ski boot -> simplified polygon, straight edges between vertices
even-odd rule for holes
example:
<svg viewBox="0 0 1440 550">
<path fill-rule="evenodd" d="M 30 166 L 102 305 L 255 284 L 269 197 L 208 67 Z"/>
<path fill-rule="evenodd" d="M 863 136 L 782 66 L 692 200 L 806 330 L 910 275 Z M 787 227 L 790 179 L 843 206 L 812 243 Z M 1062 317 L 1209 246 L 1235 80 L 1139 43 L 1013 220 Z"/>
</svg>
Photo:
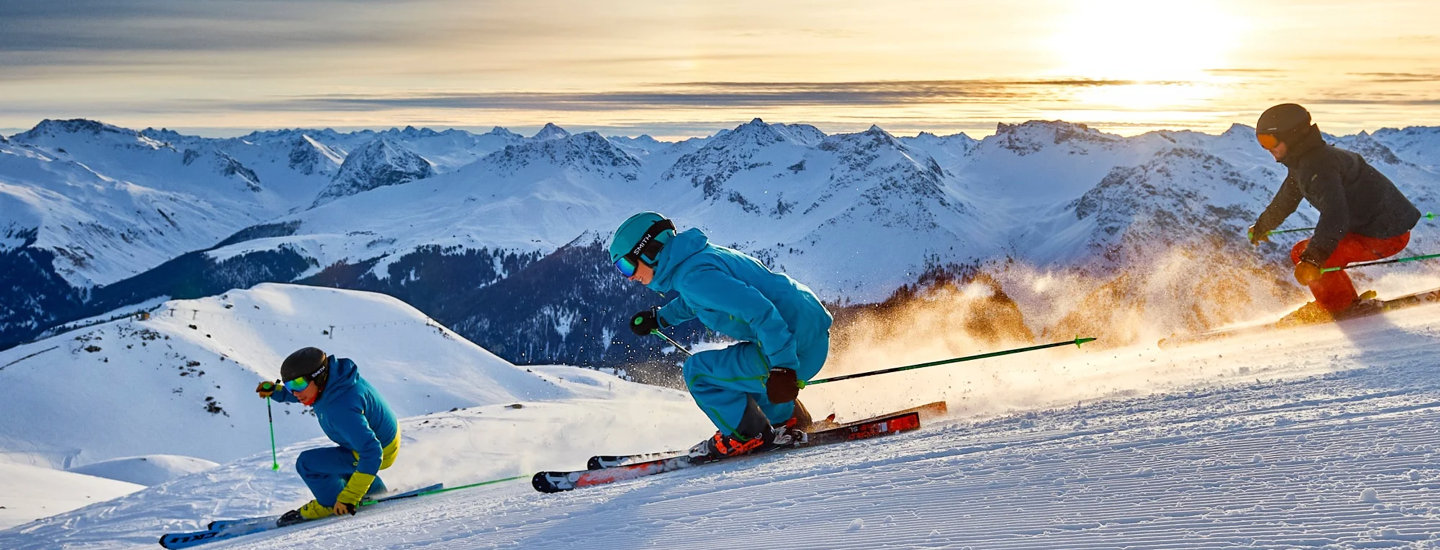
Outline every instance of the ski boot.
<svg viewBox="0 0 1440 550">
<path fill-rule="evenodd" d="M 777 427 L 783 427 L 797 430 L 805 432 L 810 432 L 813 425 L 812 417 L 808 411 L 800 401 L 797 399 L 793 401 L 794 407 L 794 411 L 790 419 L 780 424 L 774 425 Z"/>
<path fill-rule="evenodd" d="M 1358 296 L 1356 300 L 1345 310 L 1335 313 L 1334 316 L 1337 320 L 1371 315 L 1379 312 L 1384 309 L 1384 302 L 1377 298 L 1377 293 L 1371 289 Z"/>
<path fill-rule="evenodd" d="M 1371 289 L 1359 295 L 1346 309 L 1335 312 L 1329 312 L 1319 306 L 1317 302 L 1309 302 L 1300 308 L 1286 316 L 1276 323 L 1277 327 L 1290 327 L 1324 323 L 1356 317 L 1366 316 L 1377 312 L 1383 308 L 1383 302 L 1377 299 L 1377 293 Z"/>
<path fill-rule="evenodd" d="M 781 444 L 789 444 L 793 443 L 791 430 L 772 426 L 753 398 L 748 398 L 747 405 L 739 424 L 733 434 L 728 434 L 718 431 L 710 438 L 698 443 L 689 450 L 689 456 L 696 459 L 715 460 L 748 454 L 753 452 L 769 450 Z"/>
</svg>

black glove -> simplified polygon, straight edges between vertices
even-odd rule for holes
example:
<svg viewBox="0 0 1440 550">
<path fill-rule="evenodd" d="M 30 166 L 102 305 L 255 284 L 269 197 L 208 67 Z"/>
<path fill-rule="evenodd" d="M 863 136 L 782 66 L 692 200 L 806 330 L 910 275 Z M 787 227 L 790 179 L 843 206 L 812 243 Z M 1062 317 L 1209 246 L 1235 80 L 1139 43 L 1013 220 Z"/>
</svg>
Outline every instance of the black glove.
<svg viewBox="0 0 1440 550">
<path fill-rule="evenodd" d="M 629 326 L 633 333 L 639 336 L 645 336 L 662 327 L 656 309 L 650 309 L 636 313 L 630 321 Z"/>
<path fill-rule="evenodd" d="M 262 399 L 270 397 L 278 388 L 279 382 L 263 381 L 256 387 L 256 392 Z"/>
<path fill-rule="evenodd" d="M 1254 224 L 1247 230 L 1247 236 L 1251 245 L 1258 246 L 1261 242 L 1265 242 L 1269 241 L 1269 230 L 1257 232 Z"/>
<path fill-rule="evenodd" d="M 779 367 L 772 367 L 769 372 L 769 376 L 766 383 L 767 395 L 770 402 L 774 404 L 784 403 L 793 401 L 797 398 L 800 388 L 795 370 Z"/>
</svg>

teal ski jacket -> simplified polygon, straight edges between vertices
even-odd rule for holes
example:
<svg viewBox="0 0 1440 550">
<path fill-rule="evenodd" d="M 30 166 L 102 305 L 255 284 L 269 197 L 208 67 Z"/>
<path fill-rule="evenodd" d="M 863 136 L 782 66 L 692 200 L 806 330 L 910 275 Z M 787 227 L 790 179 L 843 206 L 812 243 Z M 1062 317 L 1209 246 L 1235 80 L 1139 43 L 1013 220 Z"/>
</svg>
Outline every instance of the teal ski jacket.
<svg viewBox="0 0 1440 550">
<path fill-rule="evenodd" d="M 349 359 L 339 359 L 331 355 L 329 379 L 313 407 L 323 433 L 338 445 L 354 452 L 358 458 L 356 472 L 376 476 L 381 468 L 385 448 L 393 444 L 398 435 L 398 425 L 395 415 L 381 395 L 359 375 L 357 366 Z M 270 396 L 277 402 L 300 402 L 295 396 L 282 386 Z"/>
<path fill-rule="evenodd" d="M 797 348 L 814 343 L 827 343 L 832 317 L 809 288 L 784 274 L 772 272 L 757 260 L 736 250 L 710 244 L 702 230 L 692 228 L 675 236 L 659 254 L 655 268 L 655 275 L 648 287 L 663 294 L 674 291 L 680 295 L 658 310 L 658 319 L 664 325 L 674 325 L 698 318 L 706 327 L 737 340 L 757 342 L 770 367 L 797 369 Z"/>
</svg>

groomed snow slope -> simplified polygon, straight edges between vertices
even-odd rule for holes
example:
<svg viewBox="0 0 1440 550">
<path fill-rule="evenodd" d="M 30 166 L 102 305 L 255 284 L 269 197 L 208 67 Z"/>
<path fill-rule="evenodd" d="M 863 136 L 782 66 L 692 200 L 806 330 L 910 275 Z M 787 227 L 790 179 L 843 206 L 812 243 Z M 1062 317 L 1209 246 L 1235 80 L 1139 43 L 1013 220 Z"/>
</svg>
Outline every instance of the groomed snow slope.
<svg viewBox="0 0 1440 550">
<path fill-rule="evenodd" d="M 379 506 L 347 518 L 214 544 L 209 548 L 713 548 L 744 544 L 808 548 L 1433 548 L 1440 528 L 1440 430 L 1440 383 L 1433 357 L 1440 340 L 1440 307 L 1429 306 L 1334 326 L 1312 327 L 1165 351 L 1149 347 L 1033 354 L 1022 364 L 994 363 L 954 369 L 955 382 L 974 386 L 951 406 L 1002 399 L 1021 379 L 1057 393 L 1053 402 L 1037 390 L 1014 414 L 951 418 L 912 434 L 723 464 L 558 495 L 537 494 L 522 481 Z M 600 375 L 556 367 L 545 374 L 591 383 L 585 399 L 507 409 L 497 406 L 407 420 L 405 456 L 425 463 L 406 462 L 393 477 L 398 488 L 438 481 L 451 483 L 583 466 L 585 455 L 681 447 L 708 430 L 681 393 L 649 388 L 651 396 Z M 267 472 L 268 456 L 254 458 L 0 534 L 0 547 L 23 549 L 72 545 L 93 548 L 144 547 L 165 531 L 192 529 L 209 519 L 278 510 L 304 499 L 294 475 Z M 954 390 L 934 380 L 890 398 L 895 407 L 913 404 Z M 816 409 L 839 394 L 806 390 Z M 539 418 L 554 429 L 541 435 L 526 428 Z M 857 392 L 838 382 L 830 392 Z M 287 449 L 282 462 L 291 460 L 299 445 Z M 1089 399 L 1073 397 L 1089 387 Z"/>
</svg>

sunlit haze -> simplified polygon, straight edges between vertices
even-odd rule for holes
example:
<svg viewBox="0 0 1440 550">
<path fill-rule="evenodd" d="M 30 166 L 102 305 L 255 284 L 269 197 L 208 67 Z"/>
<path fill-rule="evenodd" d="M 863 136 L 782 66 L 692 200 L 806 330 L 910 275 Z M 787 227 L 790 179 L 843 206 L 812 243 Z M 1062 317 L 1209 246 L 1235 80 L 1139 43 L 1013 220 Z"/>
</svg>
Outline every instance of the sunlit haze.
<svg viewBox="0 0 1440 550">
<path fill-rule="evenodd" d="M 167 0 L 44 2 L 0 0 L 0 127 L 10 134 L 47 118 L 90 118 L 128 127 L 167 127 L 209 135 L 234 135 L 262 128 L 296 127 L 379 128 L 409 125 L 487 130 L 496 125 L 524 132 L 553 121 L 568 129 L 671 138 L 704 135 L 752 118 L 813 124 L 828 132 L 851 131 L 877 124 L 895 133 L 993 133 L 996 123 L 1061 118 L 1126 135 L 1162 128 L 1220 132 L 1234 123 L 1251 124 L 1262 109 L 1278 102 L 1302 102 L 1332 134 L 1440 122 L 1440 3 L 1429 1 L 1275 1 L 1207 0 L 1160 2 L 1139 0 L 707 2 L 641 0 L 615 3 L 562 0 L 415 1 L 265 0 L 210 2 Z"/>
</svg>

